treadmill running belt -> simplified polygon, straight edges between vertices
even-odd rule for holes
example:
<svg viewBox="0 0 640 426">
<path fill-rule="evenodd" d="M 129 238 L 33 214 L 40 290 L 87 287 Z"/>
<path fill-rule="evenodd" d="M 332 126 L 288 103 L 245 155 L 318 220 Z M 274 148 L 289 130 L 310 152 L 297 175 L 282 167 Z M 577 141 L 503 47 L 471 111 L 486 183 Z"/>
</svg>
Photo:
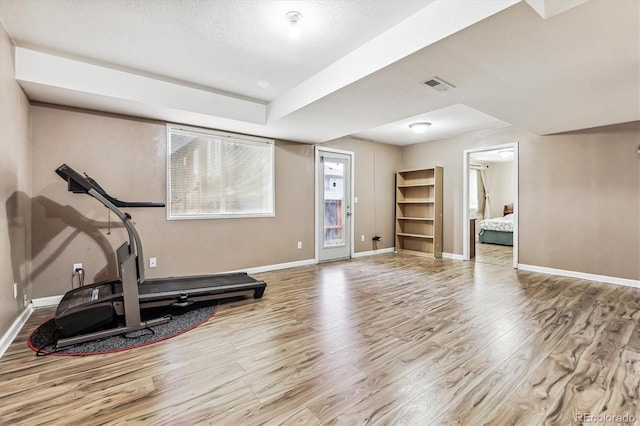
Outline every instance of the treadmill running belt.
<svg viewBox="0 0 640 426">
<path fill-rule="evenodd" d="M 231 273 L 209 276 L 198 276 L 152 279 L 147 279 L 143 284 L 138 287 L 139 291 L 139 299 L 142 301 L 166 297 L 171 295 L 182 294 L 188 295 L 211 294 L 216 294 L 230 292 L 263 290 L 258 292 L 261 295 L 267 284 L 263 281 L 259 281 L 249 276 L 245 273 Z"/>
</svg>

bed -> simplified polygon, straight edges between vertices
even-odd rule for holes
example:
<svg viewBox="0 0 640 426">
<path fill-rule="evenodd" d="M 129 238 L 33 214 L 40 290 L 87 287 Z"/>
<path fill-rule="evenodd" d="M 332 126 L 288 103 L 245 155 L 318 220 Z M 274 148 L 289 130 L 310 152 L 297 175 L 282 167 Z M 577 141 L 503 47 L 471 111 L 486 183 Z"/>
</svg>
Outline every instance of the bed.
<svg viewBox="0 0 640 426">
<path fill-rule="evenodd" d="M 479 235 L 479 242 L 486 243 L 513 246 L 513 238 L 514 216 L 513 212 L 508 212 L 506 205 L 505 207 L 505 216 L 496 218 L 486 219 L 479 222 L 479 226 L 480 230 Z"/>
</svg>

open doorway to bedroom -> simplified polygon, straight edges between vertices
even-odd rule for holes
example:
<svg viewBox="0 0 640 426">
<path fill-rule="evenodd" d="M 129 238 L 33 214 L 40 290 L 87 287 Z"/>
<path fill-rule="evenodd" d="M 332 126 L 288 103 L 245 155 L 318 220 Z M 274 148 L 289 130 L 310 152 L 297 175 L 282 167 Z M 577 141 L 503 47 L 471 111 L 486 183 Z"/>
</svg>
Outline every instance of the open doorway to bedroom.
<svg viewBox="0 0 640 426">
<path fill-rule="evenodd" d="M 464 242 L 464 259 L 482 263 L 489 263 L 502 266 L 517 267 L 518 206 L 518 155 L 517 144 L 508 144 L 464 151 Z"/>
</svg>

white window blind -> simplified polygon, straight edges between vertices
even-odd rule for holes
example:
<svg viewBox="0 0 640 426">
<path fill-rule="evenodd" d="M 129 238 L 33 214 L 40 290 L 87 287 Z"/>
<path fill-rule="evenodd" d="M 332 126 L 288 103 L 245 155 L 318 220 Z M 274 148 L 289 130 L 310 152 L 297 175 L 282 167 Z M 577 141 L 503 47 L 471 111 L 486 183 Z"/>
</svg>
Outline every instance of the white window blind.
<svg viewBox="0 0 640 426">
<path fill-rule="evenodd" d="M 168 219 L 187 219 L 274 216 L 274 142 L 268 139 L 254 138 L 228 133 L 178 127 L 168 125 Z"/>
</svg>

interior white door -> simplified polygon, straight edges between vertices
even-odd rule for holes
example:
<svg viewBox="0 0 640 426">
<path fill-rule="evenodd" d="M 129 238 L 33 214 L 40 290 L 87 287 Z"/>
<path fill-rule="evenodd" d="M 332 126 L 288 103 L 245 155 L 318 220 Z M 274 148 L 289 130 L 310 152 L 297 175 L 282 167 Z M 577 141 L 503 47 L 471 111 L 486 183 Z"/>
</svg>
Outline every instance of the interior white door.
<svg viewBox="0 0 640 426">
<path fill-rule="evenodd" d="M 351 155 L 326 151 L 318 150 L 316 161 L 317 187 L 317 227 L 318 261 L 326 261 L 349 258 L 351 254 L 351 235 L 352 217 L 351 194 Z"/>
</svg>

